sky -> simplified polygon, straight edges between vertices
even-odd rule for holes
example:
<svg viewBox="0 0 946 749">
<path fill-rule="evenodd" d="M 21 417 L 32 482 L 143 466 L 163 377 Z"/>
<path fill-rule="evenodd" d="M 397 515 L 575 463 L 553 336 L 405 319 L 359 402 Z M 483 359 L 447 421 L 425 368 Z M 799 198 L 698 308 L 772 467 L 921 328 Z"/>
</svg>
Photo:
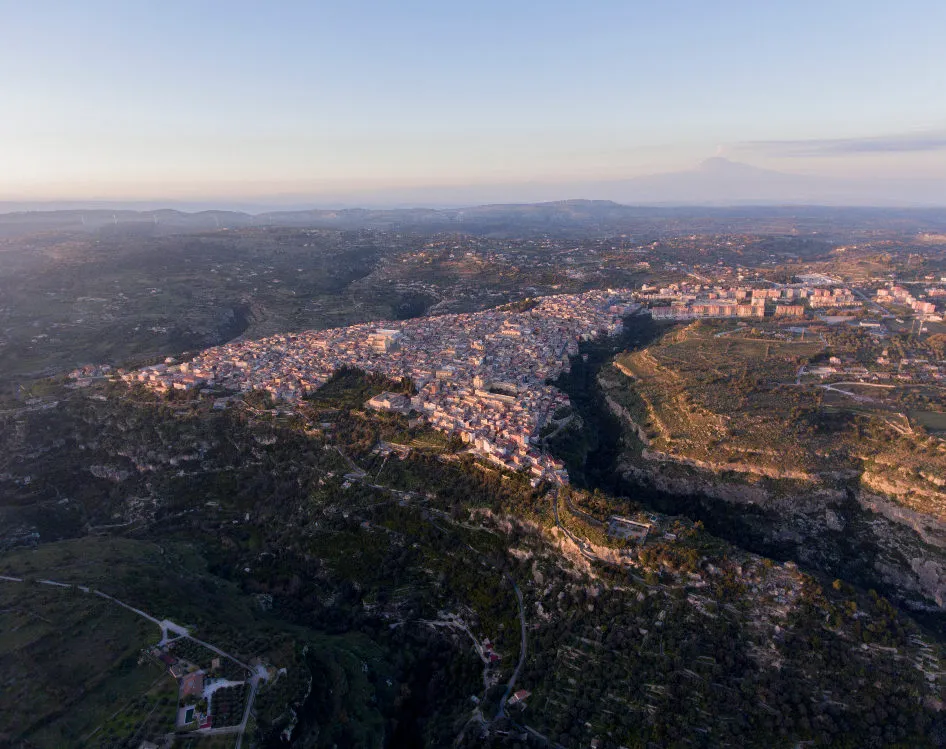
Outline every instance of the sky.
<svg viewBox="0 0 946 749">
<path fill-rule="evenodd" d="M 533 183 L 618 179 L 687 169 L 713 154 L 783 172 L 842 176 L 946 178 L 946 58 L 942 45 L 946 6 L 941 0 L 835 0 L 768 2 L 734 0 L 428 1 L 243 0 L 0 1 L 0 200 L 309 195 L 383 190 L 407 186 Z"/>
</svg>

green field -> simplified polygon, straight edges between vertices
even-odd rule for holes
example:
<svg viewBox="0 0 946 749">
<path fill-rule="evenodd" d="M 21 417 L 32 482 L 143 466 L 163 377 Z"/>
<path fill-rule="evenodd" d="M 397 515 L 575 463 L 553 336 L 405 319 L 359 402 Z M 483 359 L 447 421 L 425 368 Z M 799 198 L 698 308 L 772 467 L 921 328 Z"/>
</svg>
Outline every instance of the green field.
<svg viewBox="0 0 946 749">
<path fill-rule="evenodd" d="M 942 412 L 928 411 L 914 411 L 909 414 L 911 419 L 915 421 L 926 429 L 931 432 L 946 432 L 946 413 Z"/>
<path fill-rule="evenodd" d="M 0 692 L 0 742 L 27 740 L 38 746 L 75 746 L 94 745 L 109 737 L 149 736 L 170 730 L 177 687 L 162 668 L 148 662 L 138 663 L 141 649 L 161 638 L 159 629 L 148 621 L 106 600 L 76 590 L 31 583 L 0 582 L 0 670 L 4 675 L 4 687 Z"/>
</svg>

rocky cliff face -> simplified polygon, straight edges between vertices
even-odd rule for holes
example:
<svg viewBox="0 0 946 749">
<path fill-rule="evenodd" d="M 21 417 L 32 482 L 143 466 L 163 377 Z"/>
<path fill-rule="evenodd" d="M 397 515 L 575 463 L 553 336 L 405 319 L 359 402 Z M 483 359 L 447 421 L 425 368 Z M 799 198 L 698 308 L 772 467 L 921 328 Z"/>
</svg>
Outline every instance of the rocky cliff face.
<svg viewBox="0 0 946 749">
<path fill-rule="evenodd" d="M 722 514 L 721 522 L 734 513 L 740 514 L 739 524 L 764 544 L 828 574 L 852 573 L 856 581 L 871 586 L 881 585 L 915 609 L 946 612 L 946 527 L 942 522 L 900 506 L 886 497 L 864 491 L 848 494 L 835 490 L 818 490 L 797 494 L 785 494 L 762 483 L 751 485 L 730 481 L 713 471 L 687 466 L 671 475 L 663 469 L 667 464 L 624 461 L 620 468 L 629 482 L 646 485 L 667 494 L 691 497 L 699 496 L 728 506 L 704 509 Z"/>
<path fill-rule="evenodd" d="M 946 613 L 946 522 L 907 506 L 917 498 L 913 488 L 880 475 L 865 473 L 854 488 L 799 471 L 778 471 L 746 462 L 728 463 L 695 460 L 649 449 L 646 432 L 622 406 L 605 393 L 607 408 L 641 444 L 623 453 L 615 469 L 626 479 L 627 486 L 647 487 L 665 495 L 689 498 L 690 505 L 714 531 L 750 546 L 784 558 L 791 558 L 833 576 L 842 576 L 869 587 L 877 587 L 916 610 Z M 719 531 L 728 525 L 730 533 Z"/>
</svg>

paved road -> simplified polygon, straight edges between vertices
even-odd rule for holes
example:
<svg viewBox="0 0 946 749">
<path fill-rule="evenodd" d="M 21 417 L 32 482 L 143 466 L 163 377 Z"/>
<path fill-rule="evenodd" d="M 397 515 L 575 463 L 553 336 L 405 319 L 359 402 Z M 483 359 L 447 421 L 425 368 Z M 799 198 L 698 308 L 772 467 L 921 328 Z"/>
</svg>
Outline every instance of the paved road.
<svg viewBox="0 0 946 749">
<path fill-rule="evenodd" d="M 59 405 L 59 401 L 57 400 L 50 402 L 45 402 L 22 407 L 21 408 L 9 409 L 0 411 L 0 415 L 18 415 L 26 413 L 53 409 Z"/>
<path fill-rule="evenodd" d="M 558 492 L 553 490 L 551 493 L 555 521 L 557 526 L 578 546 L 580 553 L 586 558 L 590 560 L 605 563 L 607 562 L 591 552 L 587 550 L 587 545 L 585 541 L 574 534 L 561 523 L 558 510 Z"/>
<path fill-rule="evenodd" d="M 502 718 L 505 714 L 505 706 L 513 691 L 515 683 L 524 665 L 527 655 L 527 635 L 524 603 L 522 594 L 520 589 L 513 579 L 509 574 L 504 572 L 505 577 L 513 587 L 517 598 L 519 609 L 519 615 L 521 627 L 521 640 L 520 657 L 517 665 L 509 681 L 508 681 L 506 690 L 500 702 L 496 718 Z"/>
<path fill-rule="evenodd" d="M 99 590 L 94 590 L 94 594 L 100 597 L 115 603 L 124 608 L 129 610 L 150 621 L 160 628 L 162 632 L 162 640 L 166 640 L 167 636 L 167 629 L 163 626 L 161 621 L 141 610 L 131 606 Z M 45 583 L 48 581 L 40 581 Z"/>
<path fill-rule="evenodd" d="M 199 729 L 195 732 L 202 736 L 215 735 L 238 734 L 235 744 L 235 749 L 241 749 L 242 742 L 251 713 L 252 707 L 260 680 L 265 680 L 265 675 L 258 670 L 255 670 L 252 677 L 245 682 L 251 687 L 249 693 L 241 722 L 235 725 L 205 729 Z"/>
<path fill-rule="evenodd" d="M 347 474 L 345 478 L 352 478 L 363 479 L 367 474 L 364 470 L 357 465 L 353 460 L 342 451 L 341 447 L 336 445 L 336 449 L 339 454 L 349 465 L 352 470 L 352 474 Z"/>
<path fill-rule="evenodd" d="M 580 517 L 588 523 L 601 528 L 606 528 L 606 523 L 594 517 L 588 513 L 574 506 L 566 496 L 565 502 L 566 506 L 571 513 Z"/>
<path fill-rule="evenodd" d="M 91 593 L 129 610 L 153 623 L 160 628 L 162 634 L 161 645 L 168 641 L 168 632 L 176 633 L 181 638 L 186 638 L 238 664 L 253 674 L 247 682 L 251 687 L 241 723 L 238 725 L 200 731 L 201 734 L 217 734 L 238 733 L 235 749 L 240 749 L 244 732 L 246 728 L 259 682 L 267 679 L 265 670 L 260 666 L 253 668 L 215 646 L 190 635 L 188 629 L 169 620 L 159 620 L 146 612 L 123 602 L 99 590 L 92 589 L 86 586 L 74 586 L 86 593 Z M 38 580 L 36 583 L 58 587 L 70 588 L 74 585 L 51 580 Z M 23 583 L 23 578 L 0 575 L 0 580 Z"/>
<path fill-rule="evenodd" d="M 872 299 L 868 297 L 861 291 L 855 287 L 851 286 L 852 293 L 859 297 L 868 304 L 868 307 L 873 307 L 875 312 L 879 310 L 881 315 L 893 316 L 891 312 L 876 301 L 876 299 Z"/>
<path fill-rule="evenodd" d="M 252 672 L 256 671 L 252 667 L 242 662 L 233 656 L 211 644 L 189 635 L 185 635 L 191 640 L 203 646 L 220 655 L 233 661 L 248 671 Z"/>
<path fill-rule="evenodd" d="M 825 384 L 820 386 L 822 388 L 827 391 L 839 393 L 849 397 L 858 402 L 868 403 L 871 402 L 876 402 L 876 399 L 867 396 L 855 394 L 855 393 L 837 387 L 833 384 Z"/>
</svg>

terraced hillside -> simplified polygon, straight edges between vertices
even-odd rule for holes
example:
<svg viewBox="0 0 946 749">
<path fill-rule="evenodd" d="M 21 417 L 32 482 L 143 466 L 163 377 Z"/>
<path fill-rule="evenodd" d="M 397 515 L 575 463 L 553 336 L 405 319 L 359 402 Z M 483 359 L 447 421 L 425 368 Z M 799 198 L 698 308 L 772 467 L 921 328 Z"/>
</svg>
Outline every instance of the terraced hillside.
<svg viewBox="0 0 946 749">
<path fill-rule="evenodd" d="M 946 604 L 946 569 L 943 552 L 946 547 L 946 440 L 911 416 L 908 406 L 913 399 L 922 398 L 927 408 L 946 407 L 946 397 L 933 386 L 871 386 L 812 375 L 813 363 L 846 355 L 839 336 L 804 340 L 784 328 L 697 323 L 671 330 L 645 348 L 624 352 L 600 370 L 598 381 L 610 410 L 621 422 L 626 434 L 621 472 L 678 494 L 706 493 L 739 506 L 776 510 L 781 528 L 768 530 L 771 539 L 811 559 L 828 553 L 810 540 L 822 533 L 860 536 L 871 547 L 863 552 L 879 577 L 909 588 L 937 607 Z M 854 506 L 868 515 L 850 515 Z"/>
</svg>

